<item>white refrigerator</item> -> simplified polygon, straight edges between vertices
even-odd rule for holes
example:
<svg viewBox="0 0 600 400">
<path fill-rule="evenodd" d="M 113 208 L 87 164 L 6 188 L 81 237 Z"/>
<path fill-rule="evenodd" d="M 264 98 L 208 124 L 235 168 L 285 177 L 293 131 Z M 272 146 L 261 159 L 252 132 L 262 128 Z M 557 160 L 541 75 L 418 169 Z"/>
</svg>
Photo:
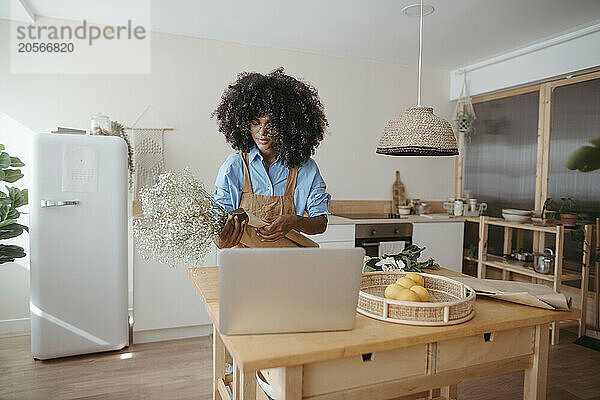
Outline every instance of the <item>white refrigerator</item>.
<svg viewBox="0 0 600 400">
<path fill-rule="evenodd" d="M 32 183 L 29 200 L 30 208 L 30 279 L 31 352 L 37 360 L 119 349 L 128 346 L 127 223 L 127 189 L 128 185 L 127 148 L 125 141 L 118 137 L 68 134 L 38 134 L 33 142 Z"/>
</svg>

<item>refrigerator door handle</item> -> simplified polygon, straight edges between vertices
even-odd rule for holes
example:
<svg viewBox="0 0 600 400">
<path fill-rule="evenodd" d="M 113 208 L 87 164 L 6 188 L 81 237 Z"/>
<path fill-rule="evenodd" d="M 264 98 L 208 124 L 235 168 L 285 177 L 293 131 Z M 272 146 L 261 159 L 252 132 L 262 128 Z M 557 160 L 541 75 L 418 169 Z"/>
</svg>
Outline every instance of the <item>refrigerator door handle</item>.
<svg viewBox="0 0 600 400">
<path fill-rule="evenodd" d="M 75 200 L 58 201 L 42 200 L 41 201 L 41 207 L 43 208 L 61 206 L 75 206 L 79 204 L 79 201 Z"/>
</svg>

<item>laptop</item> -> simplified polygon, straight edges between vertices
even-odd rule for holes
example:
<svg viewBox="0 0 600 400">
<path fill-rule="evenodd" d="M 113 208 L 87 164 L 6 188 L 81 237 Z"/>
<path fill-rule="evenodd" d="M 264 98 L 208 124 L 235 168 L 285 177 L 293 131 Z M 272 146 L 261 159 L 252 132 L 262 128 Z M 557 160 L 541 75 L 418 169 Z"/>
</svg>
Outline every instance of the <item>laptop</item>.
<svg viewBox="0 0 600 400">
<path fill-rule="evenodd" d="M 363 264 L 364 252 L 363 248 L 337 249 L 305 248 L 234 248 L 221 250 L 218 255 L 219 275 L 219 332 L 227 335 L 319 331 L 350 330 L 354 325 Z"/>
</svg>

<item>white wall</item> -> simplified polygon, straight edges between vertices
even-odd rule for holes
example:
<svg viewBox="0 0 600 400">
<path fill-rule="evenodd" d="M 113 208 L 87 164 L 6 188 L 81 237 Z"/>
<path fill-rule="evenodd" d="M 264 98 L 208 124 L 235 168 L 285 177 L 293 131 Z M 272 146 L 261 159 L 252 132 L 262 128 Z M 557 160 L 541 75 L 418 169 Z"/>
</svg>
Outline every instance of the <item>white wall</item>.
<svg viewBox="0 0 600 400">
<path fill-rule="evenodd" d="M 592 26 L 517 50 L 461 68 L 468 71 L 469 88 L 472 96 L 538 81 L 595 67 L 600 66 L 600 23 Z M 451 82 L 450 99 L 454 100 L 459 98 L 463 83 L 463 75 L 455 70 L 450 73 Z"/>
<path fill-rule="evenodd" d="M 114 119 L 129 125 L 148 104 L 153 106 L 161 120 L 176 130 L 165 134 L 166 168 L 179 169 L 187 166 L 209 186 L 213 184 L 218 168 L 231 151 L 210 116 L 228 83 L 235 81 L 236 74 L 247 69 L 265 73 L 282 65 L 289 74 L 303 78 L 318 88 L 330 125 L 329 133 L 317 151 L 315 158 L 334 199 L 391 199 L 391 187 L 396 169 L 400 170 L 409 196 L 440 201 L 453 193 L 453 158 L 401 158 L 376 155 L 375 150 L 379 136 L 388 120 L 402 113 L 405 108 L 416 103 L 416 68 L 349 58 L 333 57 L 165 34 L 152 33 L 152 73 L 144 75 L 28 75 L 10 74 L 9 57 L 0 56 L 0 110 L 34 131 L 60 126 L 88 128 L 90 115 L 101 111 Z M 424 70 L 423 103 L 435 107 L 436 114 L 449 118 L 453 110 L 447 98 L 449 90 L 449 75 L 447 71 Z M 9 22 L 0 19 L 0 54 L 8 54 Z M 6 318 L 28 317 L 25 303 L 8 311 L 1 308 L 0 320 Z M 15 279 L 0 280 L 0 293 L 6 293 L 5 287 L 17 284 Z M 26 281 L 18 282 L 20 293 L 28 293 Z"/>
</svg>

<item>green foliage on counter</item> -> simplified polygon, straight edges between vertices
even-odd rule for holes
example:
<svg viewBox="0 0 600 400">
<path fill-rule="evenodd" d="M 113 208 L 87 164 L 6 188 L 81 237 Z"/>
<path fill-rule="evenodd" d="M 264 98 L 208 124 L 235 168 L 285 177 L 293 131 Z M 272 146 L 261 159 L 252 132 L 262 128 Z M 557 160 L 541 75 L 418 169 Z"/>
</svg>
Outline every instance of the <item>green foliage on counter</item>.
<svg viewBox="0 0 600 400">
<path fill-rule="evenodd" d="M 405 247 L 400 253 L 390 255 L 386 254 L 382 257 L 365 257 L 365 262 L 363 268 L 363 272 L 383 271 L 402 270 L 406 272 L 422 272 L 423 269 L 432 269 L 436 270 L 440 269 L 439 265 L 431 258 L 423 262 L 419 262 L 418 260 L 425 247 L 420 247 L 414 244 Z"/>
<path fill-rule="evenodd" d="M 17 209 L 28 204 L 28 193 L 27 189 L 21 190 L 15 187 L 12 187 L 4 185 L 7 192 L 0 190 L 0 240 L 7 240 L 21 235 L 24 231 L 28 231 L 28 227 L 16 222 L 21 214 Z M 5 146 L 0 143 L 0 181 L 9 183 L 13 183 L 20 179 L 24 176 L 19 168 L 25 165 L 19 158 L 10 156 L 5 150 Z M 0 264 L 14 261 L 15 259 L 25 257 L 24 249 L 21 246 L 0 244 Z"/>
</svg>

